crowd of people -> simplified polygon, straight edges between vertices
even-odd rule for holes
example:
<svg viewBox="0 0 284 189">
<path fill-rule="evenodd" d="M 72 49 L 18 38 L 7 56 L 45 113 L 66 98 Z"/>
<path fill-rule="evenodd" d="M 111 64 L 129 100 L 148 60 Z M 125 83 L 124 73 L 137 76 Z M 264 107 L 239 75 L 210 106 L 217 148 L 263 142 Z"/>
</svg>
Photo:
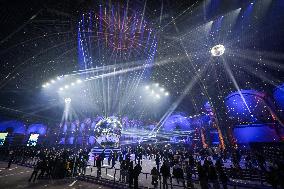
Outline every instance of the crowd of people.
<svg viewBox="0 0 284 189">
<path fill-rule="evenodd" d="M 218 151 L 210 149 L 203 149 L 192 151 L 183 147 L 167 145 L 163 146 L 147 144 L 148 145 L 135 145 L 122 147 L 121 152 L 111 151 L 108 155 L 104 151 L 99 154 L 94 154 L 94 159 L 93 166 L 96 167 L 98 180 L 101 177 L 104 161 L 107 161 L 108 167 L 119 169 L 120 181 L 128 184 L 130 188 L 138 188 L 138 180 L 142 172 L 148 171 L 152 178 L 152 184 L 155 189 L 161 183 L 163 188 L 168 188 L 173 179 L 180 185 L 189 188 L 194 188 L 194 183 L 198 182 L 202 189 L 207 189 L 210 185 L 214 188 L 222 188 L 226 189 L 230 179 L 242 179 L 240 172 L 243 170 L 248 170 L 259 173 L 265 173 L 266 181 L 276 188 L 280 185 L 283 189 L 284 183 L 282 178 L 284 174 L 283 170 L 283 162 L 279 161 L 271 161 L 266 159 L 260 154 L 249 151 L 240 152 L 239 150 L 233 149 L 225 151 Z M 25 164 L 28 162 L 34 166 L 34 170 L 29 178 L 29 182 L 39 179 L 57 179 L 85 174 L 89 161 L 89 155 L 90 149 L 81 149 L 57 147 L 18 147 L 0 148 L 0 159 L 8 161 L 8 168 L 13 163 Z M 149 160 L 155 162 L 155 166 L 147 170 L 143 170 L 141 165 L 148 162 Z M 224 165 L 230 158 L 231 162 L 225 166 Z M 244 162 L 240 163 L 243 158 Z"/>
<path fill-rule="evenodd" d="M 89 151 L 85 149 L 66 148 L 52 147 L 48 148 L 42 147 L 36 147 L 18 146 L 16 147 L 4 147 L 0 148 L 0 156 L 1 160 L 5 160 L 9 162 L 7 168 L 11 168 L 10 167 L 12 163 L 17 163 L 22 165 L 26 165 L 33 166 L 34 169 L 29 180 L 29 182 L 33 181 L 34 183 L 36 179 L 50 178 L 54 179 L 58 179 L 85 173 L 89 156 Z"/>
</svg>

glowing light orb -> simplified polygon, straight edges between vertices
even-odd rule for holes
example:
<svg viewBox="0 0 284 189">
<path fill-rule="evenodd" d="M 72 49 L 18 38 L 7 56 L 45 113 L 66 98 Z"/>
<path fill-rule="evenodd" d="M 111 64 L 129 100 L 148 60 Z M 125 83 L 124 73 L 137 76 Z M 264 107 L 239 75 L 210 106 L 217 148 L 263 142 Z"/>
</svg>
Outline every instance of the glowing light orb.
<svg viewBox="0 0 284 189">
<path fill-rule="evenodd" d="M 105 147 L 118 147 L 120 138 L 121 137 L 122 125 L 118 119 L 118 118 L 113 116 L 113 117 L 104 118 L 97 123 L 94 130 L 95 132 L 96 141 L 102 146 Z"/>
<path fill-rule="evenodd" d="M 70 104 L 71 102 L 71 98 L 65 98 L 65 102 L 66 104 Z"/>
<path fill-rule="evenodd" d="M 223 55 L 225 51 L 225 47 L 223 45 L 219 44 L 220 45 L 215 45 L 211 50 L 211 55 L 214 56 L 222 56 Z"/>
</svg>

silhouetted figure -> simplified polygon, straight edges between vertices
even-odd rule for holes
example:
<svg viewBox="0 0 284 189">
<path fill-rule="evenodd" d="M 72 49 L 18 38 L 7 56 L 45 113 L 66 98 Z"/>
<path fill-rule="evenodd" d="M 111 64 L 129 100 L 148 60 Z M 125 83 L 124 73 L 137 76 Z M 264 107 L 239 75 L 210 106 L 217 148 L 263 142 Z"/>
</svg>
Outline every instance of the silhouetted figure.
<svg viewBox="0 0 284 189">
<path fill-rule="evenodd" d="M 155 187 L 153 188 L 157 188 L 158 184 L 158 180 L 160 175 L 159 172 L 156 167 L 153 167 L 152 171 L 151 169 L 152 181 L 152 185 Z"/>
<path fill-rule="evenodd" d="M 193 172 L 192 167 L 188 164 L 190 163 L 187 163 L 185 168 L 186 178 L 187 184 L 187 188 L 193 188 L 192 178 L 192 174 Z"/>
<path fill-rule="evenodd" d="M 180 180 L 181 181 L 182 181 L 184 186 L 185 186 L 184 179 L 184 175 L 183 170 L 179 164 L 176 164 L 173 168 L 173 176 L 176 178 L 178 185 Z"/>
<path fill-rule="evenodd" d="M 31 182 L 32 178 L 34 183 L 37 177 L 37 175 L 42 165 L 42 162 L 38 161 L 34 168 L 34 169 L 28 181 Z"/>
<path fill-rule="evenodd" d="M 14 152 L 12 151 L 8 154 L 10 155 L 7 168 L 10 168 L 15 156 L 14 157 Z"/>
<path fill-rule="evenodd" d="M 170 167 L 164 162 L 162 166 L 161 167 L 160 172 L 163 178 L 163 189 L 168 189 L 168 185 L 167 181 L 170 176 Z"/>
<path fill-rule="evenodd" d="M 197 166 L 197 167 L 199 178 L 201 189 L 208 189 L 208 180 L 207 171 L 207 167 L 206 165 L 202 166 L 200 162 L 199 162 Z"/>
<path fill-rule="evenodd" d="M 155 160 L 157 168 L 158 172 L 160 168 L 160 158 L 159 154 L 157 154 Z"/>
<path fill-rule="evenodd" d="M 133 173 L 134 187 L 134 189 L 138 189 L 138 182 L 139 174 L 141 173 L 142 167 L 141 168 L 140 164 L 137 164 L 134 168 Z"/>
<path fill-rule="evenodd" d="M 97 173 L 97 177 L 101 177 L 101 172 L 102 160 L 100 155 L 96 157 L 96 161 Z"/>
<path fill-rule="evenodd" d="M 224 168 L 222 168 L 218 170 L 219 176 L 219 180 L 221 181 L 223 188 L 223 189 L 227 189 L 227 186 L 228 178 L 223 169 Z"/>
<path fill-rule="evenodd" d="M 133 162 L 131 162 L 133 161 L 129 162 L 128 173 L 128 178 L 129 188 L 131 188 L 133 184 L 133 171 L 134 173 L 133 166 Z"/>
<path fill-rule="evenodd" d="M 210 165 L 209 168 L 208 177 L 210 182 L 213 183 L 213 188 L 215 189 L 219 189 L 220 187 L 218 182 L 218 178 L 216 170 L 214 166 L 212 165 Z"/>
<path fill-rule="evenodd" d="M 110 168 L 114 168 L 116 162 L 116 158 L 115 155 L 113 155 L 112 160 L 112 167 Z"/>
</svg>

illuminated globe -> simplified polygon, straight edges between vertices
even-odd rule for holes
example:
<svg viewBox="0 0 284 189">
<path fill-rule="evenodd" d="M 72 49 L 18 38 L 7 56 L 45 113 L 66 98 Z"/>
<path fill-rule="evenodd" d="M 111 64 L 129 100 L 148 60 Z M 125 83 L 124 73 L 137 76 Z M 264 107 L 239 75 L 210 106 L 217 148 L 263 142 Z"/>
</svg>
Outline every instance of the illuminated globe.
<svg viewBox="0 0 284 189">
<path fill-rule="evenodd" d="M 95 132 L 96 141 L 103 147 L 118 147 L 120 138 L 121 137 L 122 125 L 118 119 L 118 118 L 113 116 L 113 117 L 104 118 L 97 123 L 94 130 Z"/>
<path fill-rule="evenodd" d="M 211 50 L 212 57 L 213 56 L 222 56 L 223 55 L 225 51 L 225 47 L 224 46 L 219 44 L 219 45 L 214 46 Z"/>
</svg>

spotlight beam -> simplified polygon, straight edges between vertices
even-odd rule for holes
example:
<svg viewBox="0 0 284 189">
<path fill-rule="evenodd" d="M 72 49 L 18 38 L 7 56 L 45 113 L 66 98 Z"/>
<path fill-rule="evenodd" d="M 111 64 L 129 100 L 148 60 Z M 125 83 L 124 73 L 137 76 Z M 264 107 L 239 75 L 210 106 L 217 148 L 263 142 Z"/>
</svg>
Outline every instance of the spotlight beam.
<svg viewBox="0 0 284 189">
<path fill-rule="evenodd" d="M 142 66 L 137 66 L 132 68 L 128 68 L 117 71 L 107 73 L 96 76 L 91 77 L 85 80 L 85 81 L 89 81 L 106 77 L 116 76 L 117 75 L 124 74 L 130 72 L 141 70 L 146 68 L 150 68 L 154 67 L 161 66 L 168 64 L 174 61 L 181 61 L 186 59 L 186 57 L 178 57 L 174 60 L 170 60 L 166 59 L 158 62 L 154 64 L 146 64 Z"/>
<path fill-rule="evenodd" d="M 242 94 L 238 84 L 229 66 L 223 57 L 222 56 L 223 64 L 224 66 L 227 72 L 227 73 L 232 81 L 234 85 L 242 99 L 244 103 L 250 114 L 251 114 L 251 111 L 247 103 L 246 102 L 244 97 L 243 94 Z"/>
<path fill-rule="evenodd" d="M 176 101 L 175 101 L 167 111 L 162 117 L 158 123 L 157 124 L 158 129 L 157 129 L 155 133 L 156 135 L 164 124 L 168 117 L 172 114 L 182 101 L 185 97 L 197 83 L 199 79 L 199 76 L 196 75 L 188 84 Z M 207 65 L 208 67 L 207 63 L 200 71 L 199 75 L 202 75 L 207 69 Z M 154 132 L 155 128 L 154 128 L 149 135 L 150 136 L 152 136 Z"/>
</svg>

